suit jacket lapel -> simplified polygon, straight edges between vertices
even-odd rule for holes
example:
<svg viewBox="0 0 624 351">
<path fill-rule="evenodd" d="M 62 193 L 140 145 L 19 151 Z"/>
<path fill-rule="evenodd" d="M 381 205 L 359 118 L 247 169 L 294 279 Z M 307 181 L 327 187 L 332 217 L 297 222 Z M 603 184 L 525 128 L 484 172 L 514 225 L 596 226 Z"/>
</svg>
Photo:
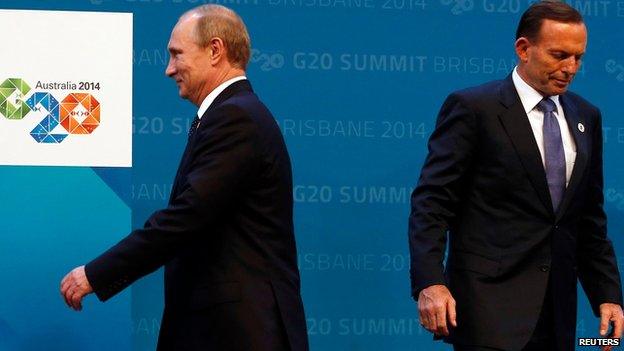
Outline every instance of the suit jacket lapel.
<svg viewBox="0 0 624 351">
<path fill-rule="evenodd" d="M 249 92 L 253 92 L 250 82 L 246 79 L 244 79 L 233 83 L 217 96 L 213 102 L 201 118 L 206 118 L 210 111 L 234 95 L 238 93 L 246 91 Z M 178 195 L 179 187 L 186 172 L 183 172 L 187 166 L 191 151 L 191 146 L 194 138 L 197 134 L 195 133 L 192 137 L 188 139 L 185 149 L 182 155 L 181 159 L 173 184 L 169 199 L 169 204 Z"/>
<path fill-rule="evenodd" d="M 500 89 L 500 101 L 506 108 L 499 116 L 500 119 L 518 154 L 531 182 L 536 190 L 539 198 L 549 213 L 554 216 L 554 213 L 541 156 L 528 118 L 514 85 L 510 74 L 510 76 L 502 82 Z"/>
<path fill-rule="evenodd" d="M 575 142 L 577 153 L 571 177 L 565 192 L 560 206 L 557 212 L 557 219 L 561 218 L 565 212 L 579 184 L 587 164 L 588 154 L 587 144 L 588 142 L 586 133 L 584 132 L 584 127 L 579 129 L 579 124 L 586 126 L 585 122 L 579 113 L 576 106 L 566 94 L 560 96 L 560 101 L 563 108 L 566 121 L 571 134 Z M 580 129 L 583 129 L 582 133 Z"/>
<path fill-rule="evenodd" d="M 181 174 L 182 170 L 185 166 L 187 159 L 189 155 L 189 149 L 191 142 L 190 138 L 189 138 L 186 145 L 179 164 L 173 184 L 169 199 L 170 204 L 178 194 L 177 194 L 181 179 Z"/>
</svg>

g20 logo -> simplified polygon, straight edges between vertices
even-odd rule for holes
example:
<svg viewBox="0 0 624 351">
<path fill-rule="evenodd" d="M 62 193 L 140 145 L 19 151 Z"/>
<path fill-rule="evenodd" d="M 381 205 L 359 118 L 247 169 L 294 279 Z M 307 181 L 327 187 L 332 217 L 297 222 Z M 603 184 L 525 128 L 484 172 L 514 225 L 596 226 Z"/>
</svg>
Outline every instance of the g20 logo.
<svg viewBox="0 0 624 351">
<path fill-rule="evenodd" d="M 42 120 L 31 130 L 30 134 L 37 143 L 61 143 L 69 134 L 90 134 L 100 125 L 100 103 L 89 93 L 70 93 L 59 102 L 50 92 L 33 92 L 27 99 L 26 96 L 31 90 L 27 83 L 17 78 L 8 78 L 0 86 L 0 115 L 11 120 L 20 120 L 32 112 L 39 112 L 44 115 Z"/>
</svg>

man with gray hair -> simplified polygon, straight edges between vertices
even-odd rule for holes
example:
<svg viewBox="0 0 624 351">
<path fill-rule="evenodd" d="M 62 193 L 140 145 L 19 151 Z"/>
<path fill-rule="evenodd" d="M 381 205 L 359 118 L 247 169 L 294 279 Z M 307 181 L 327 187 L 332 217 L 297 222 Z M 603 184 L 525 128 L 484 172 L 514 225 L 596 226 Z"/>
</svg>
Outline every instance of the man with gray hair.
<svg viewBox="0 0 624 351">
<path fill-rule="evenodd" d="M 179 95 L 199 107 L 190 129 L 188 140 L 173 186 L 168 207 L 153 214 L 142 229 L 136 230 L 110 249 L 86 265 L 75 268 L 61 281 L 61 293 L 70 307 L 80 311 L 82 298 L 93 291 L 101 301 L 107 300 L 141 277 L 165 265 L 165 305 L 158 344 L 158 351 L 240 350 L 271 351 L 308 349 L 306 325 L 301 297 L 292 216 L 293 205 L 291 164 L 282 135 L 272 115 L 254 93 L 244 73 L 250 56 L 250 40 L 244 24 L 238 15 L 231 10 L 219 5 L 204 5 L 191 10 L 181 17 L 173 30 L 169 44 L 170 60 L 165 73 L 178 84 Z"/>
</svg>

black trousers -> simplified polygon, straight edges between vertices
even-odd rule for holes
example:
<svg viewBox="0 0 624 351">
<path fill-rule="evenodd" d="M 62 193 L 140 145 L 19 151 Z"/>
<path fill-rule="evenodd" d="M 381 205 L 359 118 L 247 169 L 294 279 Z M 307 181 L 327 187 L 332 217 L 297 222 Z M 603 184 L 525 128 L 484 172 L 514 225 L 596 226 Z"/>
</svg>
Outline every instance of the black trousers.
<svg viewBox="0 0 624 351">
<path fill-rule="evenodd" d="M 552 294 L 549 283 L 546 293 L 542 309 L 535 329 L 528 343 L 522 349 L 522 351 L 552 351 L 556 350 L 555 339 Z M 455 351 L 508 351 L 492 348 L 479 346 L 457 345 L 453 345 Z"/>
</svg>

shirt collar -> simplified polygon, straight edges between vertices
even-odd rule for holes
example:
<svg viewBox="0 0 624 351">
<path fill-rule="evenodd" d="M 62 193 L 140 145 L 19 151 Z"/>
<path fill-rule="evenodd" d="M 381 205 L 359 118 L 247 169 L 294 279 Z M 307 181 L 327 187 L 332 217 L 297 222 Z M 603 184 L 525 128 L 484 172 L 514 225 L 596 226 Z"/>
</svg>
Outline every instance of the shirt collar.
<svg viewBox="0 0 624 351">
<path fill-rule="evenodd" d="M 517 72 L 517 65 L 512 74 L 512 79 L 521 101 L 525 111 L 527 114 L 534 109 L 537 105 L 544 97 L 536 90 L 527 83 L 522 78 Z M 557 106 L 559 106 L 559 95 L 556 95 L 549 98 L 554 101 Z"/>
<path fill-rule="evenodd" d="M 234 83 L 238 81 L 247 79 L 245 75 L 241 76 L 238 76 L 230 79 L 222 83 L 210 92 L 206 97 L 201 104 L 197 113 L 198 118 L 201 119 L 203 115 L 214 101 L 219 94 L 220 94 L 227 88 Z"/>
</svg>

